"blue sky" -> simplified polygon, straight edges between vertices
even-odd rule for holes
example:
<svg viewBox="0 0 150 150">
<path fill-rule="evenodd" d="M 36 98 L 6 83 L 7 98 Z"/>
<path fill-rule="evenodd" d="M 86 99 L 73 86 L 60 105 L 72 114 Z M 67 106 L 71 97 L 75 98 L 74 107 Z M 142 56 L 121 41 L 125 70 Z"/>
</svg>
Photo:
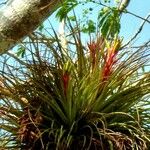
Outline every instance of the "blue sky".
<svg viewBox="0 0 150 150">
<path fill-rule="evenodd" d="M 124 42 L 128 41 L 134 34 L 137 30 L 141 24 L 143 20 L 140 19 L 133 16 L 129 14 L 125 14 L 122 16 L 121 23 L 121 27 L 120 36 L 123 36 L 124 38 Z M 131 0 L 131 1 L 128 7 L 127 6 L 127 10 L 135 14 L 144 18 L 150 13 L 150 0 Z M 150 25 L 149 23 L 145 23 L 144 27 L 141 33 L 137 38 L 135 42 L 136 42 L 137 45 L 139 45 L 146 41 L 150 40 Z M 81 9 L 93 7 L 92 4 L 92 3 L 87 4 L 89 5 L 81 6 L 76 9 L 75 10 L 78 16 L 82 13 Z M 89 18 L 96 21 L 97 15 L 98 14 L 97 11 L 99 11 L 99 7 L 94 7 L 94 9 L 93 13 L 90 17 L 92 18 Z M 53 26 L 57 28 L 58 26 L 58 24 L 55 17 L 55 14 L 48 19 L 52 22 Z M 112 2 L 114 1 L 112 0 L 111 0 Z M 111 3 L 110 6 L 112 5 Z M 149 19 L 150 21 L 150 18 Z"/>
<path fill-rule="evenodd" d="M 120 36 L 123 37 L 124 37 L 124 43 L 125 43 L 132 37 L 139 27 L 143 20 L 140 19 L 133 16 L 129 14 L 123 14 L 121 21 L 121 29 Z M 150 13 L 150 0 L 129 0 L 131 1 L 128 7 L 127 6 L 127 10 L 135 14 L 144 18 Z M 135 41 L 136 43 L 134 44 L 139 45 L 149 40 L 150 40 L 150 24 L 148 23 L 146 23 L 141 33 L 137 38 Z M 78 16 L 80 17 L 82 12 L 81 10 L 85 8 L 87 8 L 94 7 L 94 9 L 93 13 L 94 14 L 90 15 L 91 19 L 96 21 L 98 12 L 100 9 L 100 7 L 96 7 L 95 8 L 92 3 L 88 3 L 88 5 L 81 5 L 76 9 L 75 10 Z M 55 16 L 55 12 L 53 15 L 49 17 L 49 19 L 53 26 L 57 31 L 58 29 L 58 25 L 59 25 L 58 21 Z M 49 25 L 46 20 L 44 24 L 49 27 Z M 2 2 L 5 2 L 5 0 L 0 0 L 0 4 Z M 112 4 L 111 2 L 110 7 L 115 0 L 111 0 Z M 104 0 L 100 0 L 102 1 Z M 80 19 L 82 19 L 81 17 Z M 149 19 L 150 21 L 150 18 Z"/>
<path fill-rule="evenodd" d="M 137 31 L 138 30 L 140 26 L 143 21 L 143 20 L 136 17 L 132 15 L 127 13 L 128 14 L 123 14 L 121 20 L 121 25 L 120 36 L 123 37 L 123 43 L 124 43 L 128 42 Z M 139 16 L 145 18 L 149 13 L 150 15 L 150 0 L 130 0 L 130 3 L 128 7 L 127 8 L 128 11 L 133 13 Z M 145 24 L 141 32 L 133 42 L 135 46 L 138 46 L 150 40 L 150 23 L 145 23 Z M 87 4 L 89 5 L 82 5 L 79 7 L 75 9 L 75 11 L 77 15 L 80 19 L 83 19 L 79 17 L 83 16 L 81 15 L 82 11 L 81 11 L 82 9 L 87 8 L 93 7 L 92 3 Z M 55 12 L 49 19 L 52 24 L 54 28 L 58 29 L 58 21 L 57 23 L 55 16 Z M 100 7 L 94 7 L 94 11 L 93 12 L 91 16 L 90 14 L 91 19 L 96 21 L 98 13 L 98 12 L 100 9 Z M 150 72 L 150 68 L 148 65 L 146 68 L 146 71 Z M 111 0 L 112 2 L 112 3 L 108 5 L 112 6 L 113 2 L 113 0 Z M 47 25 L 47 21 L 46 20 L 45 25 Z M 88 39 L 84 39 L 85 41 Z M 150 22 L 150 17 L 149 20 Z"/>
<path fill-rule="evenodd" d="M 136 32 L 140 25 L 142 21 L 142 20 L 131 15 L 127 14 L 123 16 L 122 21 L 121 35 L 122 35 L 126 38 L 124 39 L 128 39 Z M 150 14 L 150 0 L 131 0 L 131 1 L 127 9 L 131 12 L 144 18 L 149 14 Z M 139 35 L 137 40 L 136 43 L 139 44 L 144 42 L 150 40 L 150 24 L 146 23 L 140 35 Z M 149 19 L 150 21 L 150 18 Z"/>
<path fill-rule="evenodd" d="M 124 37 L 124 41 L 126 41 L 131 38 L 134 33 L 135 33 L 142 21 L 142 20 L 135 17 L 131 15 L 127 14 L 124 14 L 121 21 L 121 30 L 120 35 Z M 131 12 L 142 17 L 146 17 L 150 11 L 150 0 L 130 0 L 130 3 L 127 9 Z M 148 40 L 150 40 L 150 24 L 146 23 L 141 33 L 136 40 L 136 43 L 139 44 L 140 44 Z M 53 26 L 57 27 L 58 25 L 57 21 L 56 20 L 55 15 L 52 15 L 50 18 L 51 23 L 52 21 Z M 96 19 L 96 15 L 98 10 L 99 12 L 99 8 L 95 8 L 95 10 L 93 16 L 91 16 L 93 20 Z M 77 10 L 77 11 L 80 16 L 81 11 L 81 7 L 79 7 Z M 91 3 L 88 4 L 90 5 L 82 6 L 83 7 L 91 7 Z M 0 0 L 0 5 L 2 2 L 6 2 L 6 0 Z M 103 0 L 100 1 L 103 2 Z M 113 0 L 110 1 L 113 2 Z M 0 6 L 2 6 L 1 4 Z M 150 21 L 150 18 L 149 19 Z"/>
</svg>

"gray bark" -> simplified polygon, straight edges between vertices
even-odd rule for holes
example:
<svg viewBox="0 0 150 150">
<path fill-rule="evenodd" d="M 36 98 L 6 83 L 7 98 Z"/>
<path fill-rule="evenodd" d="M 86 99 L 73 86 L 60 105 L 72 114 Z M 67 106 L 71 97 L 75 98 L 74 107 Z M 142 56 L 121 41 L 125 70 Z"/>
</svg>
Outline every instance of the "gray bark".
<svg viewBox="0 0 150 150">
<path fill-rule="evenodd" d="M 12 47 L 26 36 L 37 28 L 41 22 L 42 22 L 49 16 L 61 5 L 64 0 L 9 0 L 6 5 L 1 8 L 0 13 L 0 54 L 4 53 L 8 50 L 12 48 Z"/>
<path fill-rule="evenodd" d="M 121 12 L 125 10 L 129 4 L 130 2 L 130 0 L 121 0 L 121 2 L 119 8 L 119 9 Z"/>
</svg>

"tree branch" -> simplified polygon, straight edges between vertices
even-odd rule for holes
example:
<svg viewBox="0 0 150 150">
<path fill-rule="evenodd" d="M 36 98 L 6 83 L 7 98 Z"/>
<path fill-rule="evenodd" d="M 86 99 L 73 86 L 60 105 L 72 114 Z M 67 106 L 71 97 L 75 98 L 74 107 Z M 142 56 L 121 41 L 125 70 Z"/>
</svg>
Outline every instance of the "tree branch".
<svg viewBox="0 0 150 150">
<path fill-rule="evenodd" d="M 125 13 L 127 13 L 142 20 L 148 23 L 150 23 L 150 21 L 147 19 L 133 13 L 128 11 L 125 11 Z"/>
<path fill-rule="evenodd" d="M 125 47 L 131 43 L 141 32 L 146 22 L 146 19 L 147 21 L 150 16 L 150 14 L 148 14 L 148 15 L 144 20 L 137 31 L 133 36 L 122 48 Z"/>
<path fill-rule="evenodd" d="M 50 15 L 61 5 L 64 0 L 20 0 L 10 0 L 5 6 L 1 7 L 0 16 L 0 54 L 4 53 L 9 49 L 13 47 L 18 41 L 22 39 L 27 35 L 37 28 L 40 23 L 42 22 Z"/>
<path fill-rule="evenodd" d="M 118 8 L 122 13 L 125 9 L 126 9 L 130 2 L 130 0 L 121 0 L 121 2 Z"/>
</svg>

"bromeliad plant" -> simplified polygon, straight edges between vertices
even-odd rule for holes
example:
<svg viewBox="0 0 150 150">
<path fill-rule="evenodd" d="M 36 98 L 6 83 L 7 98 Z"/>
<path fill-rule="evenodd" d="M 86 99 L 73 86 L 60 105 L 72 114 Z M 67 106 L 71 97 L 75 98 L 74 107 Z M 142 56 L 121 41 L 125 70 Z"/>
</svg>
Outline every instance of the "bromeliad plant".
<svg viewBox="0 0 150 150">
<path fill-rule="evenodd" d="M 0 96 L 1 100 L 0 115 L 0 127 L 4 130 L 1 132 L 3 143 L 0 145 L 9 149 L 36 150 L 75 150 L 86 149 L 113 150 L 146 150 L 150 144 L 150 137 L 149 133 L 150 129 L 148 124 L 147 118 L 150 114 L 146 111 L 148 107 L 144 107 L 144 102 L 148 96 L 150 89 L 150 73 L 143 74 L 140 70 L 148 61 L 149 54 L 148 50 L 143 47 L 136 50 L 122 49 L 122 40 L 117 37 L 111 40 L 109 40 L 99 35 L 92 39 L 92 37 L 85 45 L 82 39 L 80 29 L 78 25 L 74 28 L 69 22 L 70 35 L 66 38 L 67 48 L 62 46 L 58 36 L 55 30 L 53 37 L 46 37 L 46 35 L 35 33 L 29 37 L 29 42 L 23 43 L 22 50 L 25 49 L 24 57 L 21 58 L 11 53 L 2 61 L 3 67 L 0 71 Z M 143 108 L 138 107 L 143 105 Z"/>
</svg>

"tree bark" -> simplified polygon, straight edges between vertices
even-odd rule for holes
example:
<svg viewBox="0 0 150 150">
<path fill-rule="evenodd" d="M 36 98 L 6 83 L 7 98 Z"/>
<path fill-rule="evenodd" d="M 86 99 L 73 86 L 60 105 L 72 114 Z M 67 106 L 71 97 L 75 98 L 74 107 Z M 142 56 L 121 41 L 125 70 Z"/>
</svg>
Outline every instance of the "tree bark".
<svg viewBox="0 0 150 150">
<path fill-rule="evenodd" d="M 121 0 L 120 7 L 119 5 L 119 10 L 122 12 L 126 9 L 130 2 L 130 0 Z"/>
<path fill-rule="evenodd" d="M 8 50 L 12 48 L 12 47 L 26 36 L 37 28 L 41 22 L 42 22 L 56 10 L 64 1 L 65 0 L 8 0 L 7 4 L 1 8 L 0 13 L 0 54 L 4 53 Z"/>
</svg>

